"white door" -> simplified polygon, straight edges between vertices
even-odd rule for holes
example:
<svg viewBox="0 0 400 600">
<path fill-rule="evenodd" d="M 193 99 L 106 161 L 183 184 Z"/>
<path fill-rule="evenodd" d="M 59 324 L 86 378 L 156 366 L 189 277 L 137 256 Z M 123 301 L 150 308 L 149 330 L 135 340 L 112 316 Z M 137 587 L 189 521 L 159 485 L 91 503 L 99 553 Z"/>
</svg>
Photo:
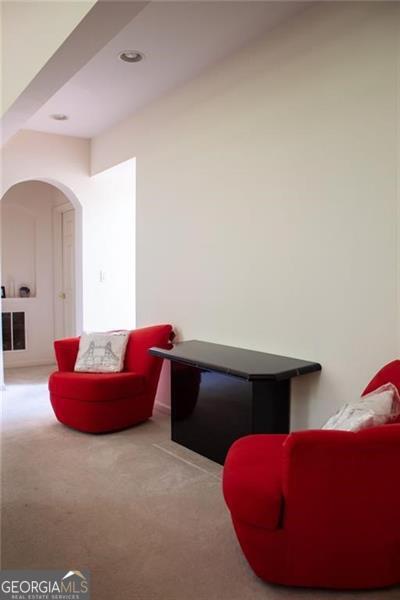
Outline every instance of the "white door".
<svg viewBox="0 0 400 600">
<path fill-rule="evenodd" d="M 62 303 L 63 337 L 71 337 L 75 335 L 75 211 L 72 209 L 62 213 L 62 277 L 61 275 L 62 289 L 61 295 Z"/>
</svg>

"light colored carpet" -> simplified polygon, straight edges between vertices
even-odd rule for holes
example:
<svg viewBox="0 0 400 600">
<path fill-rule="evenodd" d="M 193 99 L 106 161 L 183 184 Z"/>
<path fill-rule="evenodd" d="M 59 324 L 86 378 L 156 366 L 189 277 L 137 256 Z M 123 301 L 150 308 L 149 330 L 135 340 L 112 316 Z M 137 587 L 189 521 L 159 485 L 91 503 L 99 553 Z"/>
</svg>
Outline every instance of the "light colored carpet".
<svg viewBox="0 0 400 600">
<path fill-rule="evenodd" d="M 3 411 L 2 460 L 2 568 L 29 568 L 88 569 L 92 572 L 92 600 L 340 600 L 399 600 L 400 590 L 353 593 L 296 590 L 267 585 L 255 577 L 241 554 L 222 498 L 219 466 L 169 441 L 169 417 L 157 414 L 153 420 L 130 430 L 110 435 L 95 436 L 78 433 L 64 427 L 55 420 L 48 399 L 46 383 L 49 367 L 30 369 L 15 369 L 8 372 Z"/>
</svg>

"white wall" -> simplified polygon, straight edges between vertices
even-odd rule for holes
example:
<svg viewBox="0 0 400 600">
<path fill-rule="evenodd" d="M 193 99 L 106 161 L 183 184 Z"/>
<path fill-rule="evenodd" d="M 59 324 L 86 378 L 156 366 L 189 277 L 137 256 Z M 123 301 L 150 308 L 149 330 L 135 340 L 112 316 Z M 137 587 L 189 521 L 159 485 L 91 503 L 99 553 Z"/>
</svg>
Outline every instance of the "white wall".
<svg viewBox="0 0 400 600">
<path fill-rule="evenodd" d="M 398 208 L 397 221 L 400 227 L 400 23 L 398 27 L 399 33 L 397 43 L 397 103 L 396 107 L 397 113 L 396 133 L 397 137 L 397 186 Z M 398 348 L 400 348 L 400 233 L 397 237 L 398 254 L 397 261 L 397 299 L 398 313 L 399 317 L 397 330 L 398 334 Z"/>
<path fill-rule="evenodd" d="M 2 303 L 2 311 L 24 311 L 26 315 L 26 330 L 27 346 L 25 351 L 5 352 L 4 357 L 5 367 L 41 364 L 50 364 L 54 362 L 53 348 L 54 332 L 54 276 L 53 253 L 53 209 L 60 200 L 60 195 L 57 189 L 45 183 L 31 181 L 19 184 L 11 188 L 5 195 L 1 203 L 1 267 L 2 277 L 7 289 L 7 297 Z M 11 298 L 10 279 L 14 281 L 16 297 L 21 284 L 26 284 L 30 287 L 32 296 L 28 298 Z M 67 202 L 64 195 L 63 202 Z"/>
<path fill-rule="evenodd" d="M 199 338 L 322 362 L 322 376 L 312 375 L 293 381 L 293 428 L 319 426 L 341 403 L 355 399 L 376 369 L 397 355 L 398 308 L 397 304 L 396 237 L 398 233 L 396 185 L 396 40 L 398 34 L 399 8 L 395 3 L 326 3 L 313 7 L 237 55 L 92 141 L 92 168 L 95 172 L 134 156 L 137 160 L 137 323 L 172 322 L 185 338 Z"/>
<path fill-rule="evenodd" d="M 21 205 L 18 201 L 8 202 L 8 196 L 14 196 L 11 189 L 1 206 L 1 261 L 2 283 L 5 287 L 7 298 L 16 296 L 20 287 L 25 284 L 30 288 L 32 297 L 36 294 L 36 241 L 37 236 L 36 225 L 37 219 L 36 206 L 28 207 Z M 29 184 L 20 184 L 24 187 L 29 187 Z"/>
<path fill-rule="evenodd" d="M 62 136 L 45 134 L 31 131 L 21 131 L 4 146 L 1 156 L 2 177 L 1 182 L 1 196 L 16 183 L 25 181 L 38 180 L 52 184 L 62 191 L 75 208 L 76 220 L 76 228 L 75 232 L 77 245 L 76 260 L 76 296 L 77 328 L 78 332 L 83 329 L 82 280 L 82 207 L 83 201 L 88 201 L 92 197 L 89 173 L 89 144 L 88 140 Z"/>
<path fill-rule="evenodd" d="M 7 143 L 2 154 L 2 187 L 3 193 L 16 183 L 29 180 L 41 180 L 55 185 L 63 192 L 82 216 L 82 226 L 77 232 L 78 241 L 82 243 L 80 256 L 77 256 L 77 280 L 83 282 L 83 302 L 79 330 L 135 327 L 134 276 L 134 250 L 135 228 L 134 216 L 135 196 L 135 164 L 133 160 L 93 177 L 89 173 L 89 158 L 90 144 L 88 140 L 22 130 Z M 99 270 L 105 271 L 105 280 L 99 285 Z"/>
<path fill-rule="evenodd" d="M 96 190 L 95 200 L 85 204 L 84 221 L 86 234 L 84 238 L 85 260 L 86 267 L 84 274 L 84 325 L 86 330 L 133 329 L 136 322 L 135 293 L 135 160 L 129 160 L 93 177 L 92 181 Z"/>
</svg>

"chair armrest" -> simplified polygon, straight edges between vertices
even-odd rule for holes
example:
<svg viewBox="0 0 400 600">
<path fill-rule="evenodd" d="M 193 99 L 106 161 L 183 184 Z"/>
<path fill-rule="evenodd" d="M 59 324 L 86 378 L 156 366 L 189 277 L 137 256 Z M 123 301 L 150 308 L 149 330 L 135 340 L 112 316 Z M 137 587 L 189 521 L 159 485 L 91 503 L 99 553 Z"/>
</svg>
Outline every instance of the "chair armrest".
<svg viewBox="0 0 400 600">
<path fill-rule="evenodd" d="M 79 348 L 80 337 L 70 338 L 55 341 L 54 344 L 55 353 L 59 371 L 73 372 Z"/>
<path fill-rule="evenodd" d="M 283 511 L 282 470 L 282 445 L 286 435 L 251 435 L 240 439 L 231 446 L 225 462 L 223 477 L 223 491 L 226 502 L 233 518 L 256 527 L 275 530 L 281 526 Z"/>
<path fill-rule="evenodd" d="M 312 488 L 323 480 L 325 485 L 334 485 L 336 479 L 343 475 L 350 463 L 350 458 L 354 458 L 356 434 L 352 432 L 337 430 L 306 430 L 291 433 L 287 438 L 283 446 L 283 487 L 285 498 L 307 494 L 306 488 Z"/>
<path fill-rule="evenodd" d="M 285 520 L 284 527 L 300 536 L 309 536 L 319 531 L 335 531 L 339 539 L 346 539 L 350 530 L 361 537 L 366 530 L 371 539 L 381 539 L 382 531 L 390 531 L 397 515 L 400 498 L 396 484 L 396 476 L 400 459 L 400 425 L 382 425 L 355 433 L 346 431 L 327 430 L 295 432 L 289 435 L 284 445 L 283 470 L 283 486 L 285 498 Z"/>
</svg>

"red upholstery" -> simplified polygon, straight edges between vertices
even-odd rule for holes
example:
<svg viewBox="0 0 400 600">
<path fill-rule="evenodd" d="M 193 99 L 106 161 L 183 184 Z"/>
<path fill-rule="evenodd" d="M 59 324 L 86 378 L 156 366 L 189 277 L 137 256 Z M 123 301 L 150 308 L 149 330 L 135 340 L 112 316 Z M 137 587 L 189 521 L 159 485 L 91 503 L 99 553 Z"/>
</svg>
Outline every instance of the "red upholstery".
<svg viewBox="0 0 400 600">
<path fill-rule="evenodd" d="M 400 360 L 394 360 L 386 365 L 381 369 L 377 373 L 372 379 L 363 392 L 362 395 L 365 395 L 373 391 L 379 387 L 387 383 L 393 383 L 400 391 Z"/>
<path fill-rule="evenodd" d="M 230 448 L 224 468 L 223 489 L 237 535 L 244 553 L 256 574 L 267 581 L 286 585 L 346 589 L 376 588 L 400 584 L 400 527 L 398 523 L 400 500 L 400 486 L 395 484 L 400 462 L 400 424 L 392 424 L 364 430 L 358 433 L 325 430 L 296 432 L 287 436 L 255 435 L 240 439 Z M 369 392 L 390 380 L 400 386 L 400 361 L 395 361 L 379 372 L 365 390 Z"/>
<path fill-rule="evenodd" d="M 227 467 L 224 482 L 224 492 L 230 499 L 230 509 L 239 519 L 256 527 L 261 526 L 274 531 L 279 526 L 280 514 L 282 506 L 282 471 L 280 467 L 283 453 L 283 445 L 286 435 L 251 435 L 240 439 L 231 448 L 229 454 L 229 464 L 236 466 L 232 469 Z M 270 464 L 268 469 L 265 468 L 265 457 L 267 453 L 270 458 Z"/>
<path fill-rule="evenodd" d="M 387 383 L 393 383 L 400 391 L 400 360 L 394 360 L 381 369 L 374 377 L 368 385 L 363 392 L 363 396 L 373 391 L 379 387 Z M 396 423 L 400 423 L 400 417 L 394 422 Z"/>
<path fill-rule="evenodd" d="M 114 431 L 132 426 L 151 417 L 162 364 L 162 359 L 150 355 L 148 351 L 151 346 L 168 347 L 172 334 L 172 327 L 168 325 L 159 325 L 135 330 L 130 333 L 123 372 L 110 374 L 84 373 L 74 373 L 74 367 L 79 347 L 79 337 L 55 341 L 55 352 L 59 370 L 51 375 L 49 381 L 50 398 L 56 416 L 60 422 L 84 432 L 97 433 Z"/>
<path fill-rule="evenodd" d="M 140 394 L 145 392 L 145 378 L 141 375 L 128 372 L 104 374 L 65 372 L 56 372 L 52 374 L 51 383 L 51 391 L 56 395 L 78 400 L 84 398 L 86 402 L 95 402 L 115 400 L 127 397 L 132 394 Z"/>
<path fill-rule="evenodd" d="M 61 340 L 56 340 L 54 343 L 55 353 L 59 371 L 74 371 L 74 368 L 79 348 L 79 337 L 74 338 L 69 338 Z"/>
</svg>

